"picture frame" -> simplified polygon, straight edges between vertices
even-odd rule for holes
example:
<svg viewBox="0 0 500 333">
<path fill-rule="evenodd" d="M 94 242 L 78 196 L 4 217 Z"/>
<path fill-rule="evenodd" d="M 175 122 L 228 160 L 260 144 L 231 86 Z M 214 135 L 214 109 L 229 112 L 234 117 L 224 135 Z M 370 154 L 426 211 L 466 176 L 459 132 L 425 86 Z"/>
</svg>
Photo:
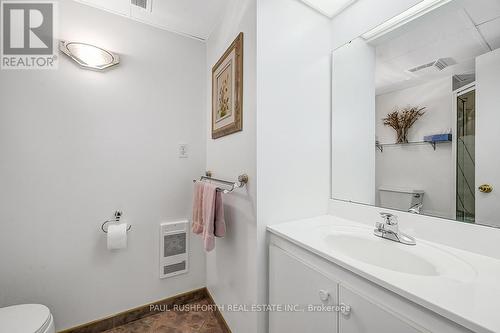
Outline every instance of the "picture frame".
<svg viewBox="0 0 500 333">
<path fill-rule="evenodd" d="M 242 131 L 243 126 L 242 122 L 243 110 L 243 44 L 244 36 L 241 31 L 238 36 L 224 53 L 212 69 L 212 139 L 216 139 L 237 132 Z"/>
</svg>

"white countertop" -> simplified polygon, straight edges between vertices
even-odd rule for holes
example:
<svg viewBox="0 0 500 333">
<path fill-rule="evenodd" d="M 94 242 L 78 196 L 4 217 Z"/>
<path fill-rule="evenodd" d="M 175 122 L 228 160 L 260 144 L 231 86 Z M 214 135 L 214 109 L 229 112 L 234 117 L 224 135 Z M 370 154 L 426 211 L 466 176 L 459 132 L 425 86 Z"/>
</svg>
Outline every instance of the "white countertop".
<svg viewBox="0 0 500 333">
<path fill-rule="evenodd" d="M 500 260 L 447 246 L 417 239 L 417 245 L 410 251 L 417 251 L 427 248 L 432 248 L 446 252 L 467 267 L 467 273 L 460 276 L 453 276 L 453 270 L 444 275 L 426 276 L 409 274 L 395 271 L 368 264 L 354 259 L 341 253 L 336 253 L 324 245 L 318 232 L 342 227 L 357 228 L 365 235 L 373 232 L 373 227 L 330 215 L 269 226 L 268 231 L 312 252 L 401 296 L 435 312 L 473 331 L 480 333 L 500 333 Z M 393 242 L 397 246 L 409 246 Z"/>
</svg>

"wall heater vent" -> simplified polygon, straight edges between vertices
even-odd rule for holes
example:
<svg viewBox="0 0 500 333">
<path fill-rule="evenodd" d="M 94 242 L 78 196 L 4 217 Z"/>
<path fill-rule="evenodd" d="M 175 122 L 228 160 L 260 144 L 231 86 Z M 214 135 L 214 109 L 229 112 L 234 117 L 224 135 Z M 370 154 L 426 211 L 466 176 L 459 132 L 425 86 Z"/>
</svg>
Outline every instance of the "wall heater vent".
<svg viewBox="0 0 500 333">
<path fill-rule="evenodd" d="M 144 10 L 151 12 L 152 10 L 152 0 L 131 0 L 131 4 Z"/>
<path fill-rule="evenodd" d="M 188 272 L 188 260 L 189 242 L 188 221 L 178 221 L 176 222 L 161 223 L 160 228 L 160 271 L 159 269 L 160 278 L 166 278 Z"/>
</svg>

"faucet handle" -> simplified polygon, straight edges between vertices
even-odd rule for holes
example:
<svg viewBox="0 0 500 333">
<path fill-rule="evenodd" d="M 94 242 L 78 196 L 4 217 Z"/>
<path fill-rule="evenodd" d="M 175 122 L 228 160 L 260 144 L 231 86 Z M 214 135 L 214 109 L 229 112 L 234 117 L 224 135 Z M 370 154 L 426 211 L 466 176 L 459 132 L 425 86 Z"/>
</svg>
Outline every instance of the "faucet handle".
<svg viewBox="0 0 500 333">
<path fill-rule="evenodd" d="M 396 225 L 398 224 L 398 220 L 397 216 L 394 215 L 390 213 L 384 212 L 380 212 L 380 216 L 384 219 L 386 224 L 389 225 Z"/>
</svg>

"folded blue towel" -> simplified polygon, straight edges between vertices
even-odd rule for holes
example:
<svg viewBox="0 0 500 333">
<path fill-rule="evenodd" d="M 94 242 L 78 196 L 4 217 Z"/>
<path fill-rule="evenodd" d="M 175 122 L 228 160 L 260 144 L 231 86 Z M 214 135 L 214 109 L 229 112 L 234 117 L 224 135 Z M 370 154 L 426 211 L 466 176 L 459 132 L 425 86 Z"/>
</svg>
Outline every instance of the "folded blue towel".
<svg viewBox="0 0 500 333">
<path fill-rule="evenodd" d="M 452 135 L 451 133 L 449 134 L 440 134 L 424 136 L 424 141 L 427 142 L 439 142 L 448 141 L 452 141 Z"/>
</svg>

